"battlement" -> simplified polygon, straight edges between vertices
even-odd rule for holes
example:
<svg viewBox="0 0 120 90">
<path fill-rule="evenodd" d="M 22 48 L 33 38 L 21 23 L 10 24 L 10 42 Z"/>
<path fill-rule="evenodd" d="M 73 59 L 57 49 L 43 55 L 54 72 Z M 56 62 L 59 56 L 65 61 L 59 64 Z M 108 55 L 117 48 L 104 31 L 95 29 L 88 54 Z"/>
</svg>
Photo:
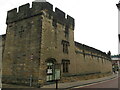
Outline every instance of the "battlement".
<svg viewBox="0 0 120 90">
<path fill-rule="evenodd" d="M 88 46 L 87 45 L 76 42 L 75 41 L 75 46 L 76 46 L 81 49 L 84 50 L 88 51 L 92 53 L 96 53 L 97 54 L 105 57 L 110 59 L 110 56 L 106 54 L 106 53 L 92 47 Z"/>
<path fill-rule="evenodd" d="M 120 2 L 117 4 L 116 5 L 119 11 L 120 9 Z"/>
<path fill-rule="evenodd" d="M 64 25 L 66 24 L 70 26 L 71 25 L 74 29 L 74 19 L 70 16 L 68 14 L 66 19 L 65 16 L 66 14 L 64 12 L 57 8 L 55 8 L 55 13 L 53 10 L 53 5 L 48 2 L 32 2 L 32 6 L 30 9 L 30 4 L 28 3 L 24 5 L 20 6 L 19 7 L 18 11 L 17 13 L 17 8 L 11 9 L 13 10 L 8 11 L 7 15 L 7 19 L 6 24 L 12 23 L 13 22 L 17 22 L 17 21 L 32 17 L 37 15 L 41 15 L 44 14 L 40 11 L 45 10 L 47 10 L 47 14 L 48 13 L 50 17 L 53 16 L 53 18 L 56 22 L 54 23 L 59 23 Z"/>
</svg>

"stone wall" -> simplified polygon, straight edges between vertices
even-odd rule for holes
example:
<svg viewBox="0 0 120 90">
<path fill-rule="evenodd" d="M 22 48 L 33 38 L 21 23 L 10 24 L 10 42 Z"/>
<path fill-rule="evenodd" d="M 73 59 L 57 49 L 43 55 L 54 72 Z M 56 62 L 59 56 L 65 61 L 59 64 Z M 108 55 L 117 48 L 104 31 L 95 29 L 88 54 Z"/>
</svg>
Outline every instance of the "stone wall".
<svg viewBox="0 0 120 90">
<path fill-rule="evenodd" d="M 76 68 L 78 69 L 77 72 L 80 73 L 101 73 L 112 72 L 112 67 L 111 60 L 110 56 L 105 53 L 101 51 L 85 45 L 83 44 L 82 44 L 75 42 L 76 46 L 76 50 L 75 50 L 76 52 L 77 62 L 75 63 L 79 64 L 75 66 L 80 66 Z M 79 46 L 80 45 L 82 46 Z"/>
<path fill-rule="evenodd" d="M 2 86 L 2 82 L 1 84 L 2 76 L 2 36 L 0 36 L 0 89 Z"/>
<path fill-rule="evenodd" d="M 4 50 L 5 40 L 6 35 L 0 35 L 0 87 L 2 87 L 2 64 L 3 54 Z"/>
<path fill-rule="evenodd" d="M 46 73 L 45 71 L 47 67 L 46 66 L 46 60 L 51 59 L 49 58 L 53 58 L 57 61 L 55 62 L 61 65 L 60 71 L 61 69 L 61 78 L 63 77 L 68 78 L 65 76 L 70 76 L 72 77 L 74 75 L 80 75 L 93 74 L 91 75 L 98 74 L 102 74 L 109 73 L 109 75 L 112 71 L 112 66 L 110 56 L 103 52 L 94 48 L 87 46 L 86 45 L 75 42 L 74 41 L 74 24 L 70 24 L 69 28 L 69 35 L 67 38 L 65 35 L 65 30 L 68 23 L 64 22 L 64 21 L 68 19 L 65 18 L 65 13 L 59 9 L 56 10 L 59 10 L 59 14 L 60 14 L 58 18 L 61 18 L 60 21 L 59 19 L 54 20 L 54 16 L 48 16 L 50 15 L 49 12 L 45 11 L 43 11 L 44 15 L 43 16 L 42 23 L 43 21 L 42 28 L 42 35 L 41 52 L 41 62 L 43 66 L 39 66 L 41 67 L 41 69 L 42 76 L 39 77 L 44 78 L 43 80 L 46 82 Z M 69 72 L 67 73 L 63 73 L 63 66 L 62 61 L 63 59 L 68 60 L 70 60 L 69 68 Z M 68 53 L 69 54 L 63 53 L 63 45 L 61 44 L 62 40 L 69 42 Z M 73 23 L 74 21 L 75 20 L 71 17 L 70 17 Z M 62 18 L 60 16 L 60 15 L 63 16 Z M 61 22 L 61 20 L 63 20 L 63 22 Z"/>
<path fill-rule="evenodd" d="M 60 71 L 61 69 L 61 76 L 63 73 L 62 74 L 63 70 L 62 72 L 63 69 L 62 64 L 62 60 L 65 59 L 71 60 L 71 64 L 74 64 L 74 58 L 73 60 L 75 51 L 74 48 L 74 23 L 73 25 L 74 19 L 68 15 L 66 19 L 64 13 L 65 12 L 63 12 L 59 9 L 57 8 L 55 11 L 55 17 L 54 14 L 50 17 L 49 14 L 50 16 L 49 12 L 45 11 L 43 11 L 44 15 L 43 16 L 42 23 L 43 21 L 42 26 L 42 34 L 41 51 L 41 57 L 40 55 L 41 59 L 40 70 L 41 68 L 40 73 L 40 79 L 44 80 L 46 83 L 46 71 L 44 71 L 48 68 L 46 67 L 47 63 L 46 61 L 51 58 L 55 59 L 57 64 L 60 64 L 61 66 Z M 64 54 L 63 52 L 63 48 L 62 41 L 64 40 L 66 41 L 70 44 L 68 48 L 69 48 L 69 50 L 68 54 Z M 65 37 L 65 29 L 67 26 L 68 24 L 69 26 L 69 37 Z M 74 67 L 73 70 L 72 69 L 72 68 L 71 67 L 71 71 L 73 71 L 74 71 Z"/>
<path fill-rule="evenodd" d="M 61 83 L 66 82 L 74 82 L 84 80 L 95 79 L 109 76 L 112 74 L 110 73 L 88 73 L 90 74 L 85 74 L 73 75 L 61 77 L 61 80 L 58 82 L 63 82 Z"/>
<path fill-rule="evenodd" d="M 7 22 L 7 29 L 6 38 L 3 57 L 3 72 L 2 70 L 3 76 L 2 83 L 13 83 L 20 84 L 29 85 L 31 80 L 32 80 L 32 84 L 36 85 L 39 84 L 43 84 L 46 82 L 46 78 L 47 60 L 52 59 L 53 59 L 57 62 L 55 63 L 60 65 L 61 76 L 62 78 L 66 78 L 68 76 L 73 77 L 71 76 L 82 75 L 95 74 L 106 73 L 111 72 L 112 68 L 109 56 L 107 56 L 107 54 L 96 49 L 76 42 L 74 42 L 74 20 L 75 19 L 70 16 L 65 14 L 64 12 L 57 8 L 56 7 L 54 12 L 53 10 L 53 5 L 47 2 L 33 2 L 32 4 L 32 8 L 29 7 L 29 4 L 26 4 L 19 7 L 18 13 L 16 8 L 12 10 L 8 11 L 7 19 L 6 24 Z M 65 73 L 63 73 L 63 65 L 62 60 L 69 60 L 69 72 Z M 68 43 L 68 53 L 64 53 L 63 50 L 63 41 Z M 67 18 L 64 17 L 67 16 Z"/>
<path fill-rule="evenodd" d="M 41 18 L 41 14 L 37 16 L 32 17 L 24 18 L 24 11 L 21 10 L 22 7 L 23 10 L 27 10 L 28 9 L 23 9 L 27 6 L 22 6 L 18 9 L 21 11 L 18 12 L 20 16 L 16 17 L 16 19 L 11 19 L 13 11 L 9 11 L 8 13 L 7 24 L 6 39 L 4 52 L 3 59 L 3 78 L 3 82 L 8 83 L 17 83 L 29 84 L 31 79 L 33 80 L 33 83 L 37 84 L 38 80 L 38 76 L 40 63 L 40 52 L 41 34 L 42 30 L 41 29 L 42 25 Z M 14 18 L 15 18 L 15 14 L 14 13 Z M 12 20 L 16 20 L 17 21 L 12 21 Z"/>
</svg>

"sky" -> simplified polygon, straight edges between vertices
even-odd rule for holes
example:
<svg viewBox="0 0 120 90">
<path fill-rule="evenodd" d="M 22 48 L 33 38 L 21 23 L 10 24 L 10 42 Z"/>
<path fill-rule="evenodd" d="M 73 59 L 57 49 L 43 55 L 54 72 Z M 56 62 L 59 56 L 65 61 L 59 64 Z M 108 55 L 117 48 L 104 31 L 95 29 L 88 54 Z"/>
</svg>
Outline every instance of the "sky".
<svg viewBox="0 0 120 90">
<path fill-rule="evenodd" d="M 118 0 L 46 0 L 50 3 L 53 4 L 54 8 L 57 7 L 63 11 L 67 14 L 71 16 L 75 19 L 75 25 L 74 36 L 74 40 L 80 43 L 90 46 L 107 53 L 110 50 L 112 55 L 118 54 L 118 10 L 116 6 L 116 4 L 120 1 Z M 6 21 L 7 11 L 13 9 L 13 8 L 17 8 L 21 5 L 28 3 L 32 4 L 33 3 L 31 2 L 35 0 L 2 0 L 0 2 L 0 35 L 5 34 L 6 32 Z"/>
</svg>

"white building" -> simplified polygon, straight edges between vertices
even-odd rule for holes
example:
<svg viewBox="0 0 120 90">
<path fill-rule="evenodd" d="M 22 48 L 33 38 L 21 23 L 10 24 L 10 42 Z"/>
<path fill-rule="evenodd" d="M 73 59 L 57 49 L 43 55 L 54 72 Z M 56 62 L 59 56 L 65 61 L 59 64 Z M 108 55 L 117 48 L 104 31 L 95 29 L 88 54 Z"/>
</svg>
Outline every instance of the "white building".
<svg viewBox="0 0 120 90">
<path fill-rule="evenodd" d="M 120 68 L 120 55 L 115 55 L 111 57 L 112 61 L 113 68 L 117 67 L 116 68 L 118 67 L 119 70 Z"/>
</svg>

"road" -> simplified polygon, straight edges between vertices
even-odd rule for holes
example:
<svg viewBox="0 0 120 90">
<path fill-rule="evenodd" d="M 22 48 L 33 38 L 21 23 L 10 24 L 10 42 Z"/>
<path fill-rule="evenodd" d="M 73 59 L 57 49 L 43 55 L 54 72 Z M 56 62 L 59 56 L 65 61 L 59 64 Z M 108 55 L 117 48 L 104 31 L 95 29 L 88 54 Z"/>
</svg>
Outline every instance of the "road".
<svg viewBox="0 0 120 90">
<path fill-rule="evenodd" d="M 77 87 L 75 88 L 118 88 L 118 81 L 120 81 L 120 77 L 118 78 L 119 77 L 109 80 L 96 83 L 95 83 L 88 85 Z M 120 88 L 120 87 L 119 86 L 119 88 Z"/>
</svg>

